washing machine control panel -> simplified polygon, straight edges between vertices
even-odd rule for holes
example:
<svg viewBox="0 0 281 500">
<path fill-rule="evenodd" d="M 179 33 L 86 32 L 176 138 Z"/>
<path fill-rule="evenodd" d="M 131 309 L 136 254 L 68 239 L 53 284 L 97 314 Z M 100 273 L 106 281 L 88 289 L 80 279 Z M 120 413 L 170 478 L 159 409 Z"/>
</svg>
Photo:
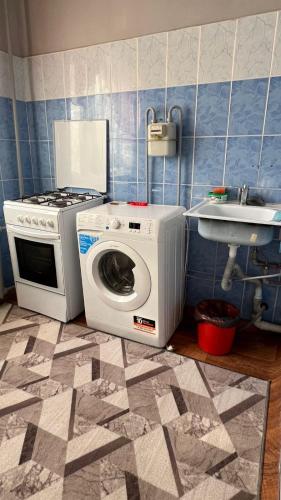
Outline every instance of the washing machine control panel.
<svg viewBox="0 0 281 500">
<path fill-rule="evenodd" d="M 142 235 L 153 235 L 155 231 L 155 221 L 148 219 L 140 219 L 136 218 L 132 219 L 127 217 L 113 217 L 101 215 L 88 214 L 79 213 L 79 228 L 107 231 L 111 231 L 123 233 L 134 233 Z"/>
</svg>

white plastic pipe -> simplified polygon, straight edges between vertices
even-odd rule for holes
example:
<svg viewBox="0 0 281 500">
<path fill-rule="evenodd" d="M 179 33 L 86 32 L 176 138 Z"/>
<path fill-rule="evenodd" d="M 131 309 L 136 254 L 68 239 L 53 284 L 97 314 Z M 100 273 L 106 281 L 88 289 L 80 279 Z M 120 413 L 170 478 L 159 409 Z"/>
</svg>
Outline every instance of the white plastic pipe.
<svg viewBox="0 0 281 500">
<path fill-rule="evenodd" d="M 277 333 L 281 333 L 281 325 L 276 324 L 268 322 L 261 320 L 256 320 L 253 324 L 258 328 L 262 330 L 269 331 Z"/>
<path fill-rule="evenodd" d="M 239 246 L 230 244 L 229 247 L 229 255 L 227 263 L 225 268 L 223 277 L 221 282 L 221 286 L 224 291 L 227 291 L 231 290 L 232 286 L 232 275 L 235 264 L 236 257 Z"/>
<path fill-rule="evenodd" d="M 255 285 L 255 293 L 253 299 L 253 308 L 252 319 L 251 323 L 258 328 L 262 330 L 269 331 L 277 333 L 281 333 L 281 325 L 276 324 L 265 321 L 261 319 L 263 309 L 262 306 L 262 281 L 256 277 L 251 277 L 251 283 Z M 238 264 L 234 264 L 234 270 L 236 274 L 240 279 L 242 281 L 247 281 L 247 278 Z"/>
<path fill-rule="evenodd" d="M 242 281 L 253 281 L 257 279 L 264 279 L 268 278 L 279 277 L 281 278 L 281 272 L 269 275 L 263 275 L 259 276 L 247 277 L 242 278 Z"/>
</svg>

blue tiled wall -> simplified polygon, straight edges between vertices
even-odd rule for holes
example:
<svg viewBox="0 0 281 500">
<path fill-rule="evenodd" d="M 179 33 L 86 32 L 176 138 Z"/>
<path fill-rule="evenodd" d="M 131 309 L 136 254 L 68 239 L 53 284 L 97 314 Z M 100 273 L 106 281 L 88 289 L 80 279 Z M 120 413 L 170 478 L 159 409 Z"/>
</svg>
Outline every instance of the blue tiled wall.
<svg viewBox="0 0 281 500">
<path fill-rule="evenodd" d="M 158 118 L 165 118 L 165 108 L 177 104 L 183 108 L 184 114 L 181 202 L 184 206 L 189 207 L 199 202 L 214 185 L 225 185 L 231 188 L 232 197 L 236 195 L 237 188 L 244 183 L 249 184 L 252 193 L 260 194 L 268 201 L 281 201 L 281 77 L 267 78 L 176 87 L 166 89 L 153 89 L 55 100 L 27 102 L 27 111 L 35 190 L 55 187 L 53 159 L 53 137 L 52 122 L 56 119 L 96 119 L 105 118 L 109 120 L 109 145 L 108 192 L 111 198 L 122 200 L 145 199 L 145 128 L 144 121 L 145 109 L 149 106 L 156 107 Z M 231 292 L 225 294 L 219 285 L 227 258 L 227 246 L 202 239 L 197 231 L 196 223 L 191 220 L 187 284 L 187 302 L 194 305 L 201 299 L 208 297 L 224 298 L 236 304 L 242 311 L 243 317 L 249 317 L 251 312 L 251 299 L 254 289 L 251 285 L 235 283 Z M 176 204 L 176 158 L 155 158 L 150 160 L 150 181 L 151 203 Z M 281 292 L 278 296 L 278 287 L 264 285 L 264 293 L 270 309 L 265 313 L 266 319 L 280 321 Z M 255 275 L 261 271 L 250 263 L 249 248 L 241 247 L 238 251 L 238 260 L 245 271 Z M 263 254 L 276 262 L 281 262 L 276 232 L 276 241 L 262 249 Z"/>
<path fill-rule="evenodd" d="M 4 282 L 6 287 L 12 285 L 13 279 L 11 269 L 11 265 L 6 232 L 4 225 L 3 208 L 3 203 L 5 199 L 9 199 L 18 196 L 18 178 L 16 154 L 15 135 L 12 108 L 12 101 L 8 98 L 0 97 L 0 173 L 1 177 L 0 184 L 0 224 L 1 228 L 0 239 L 1 254 Z M 28 136 L 26 138 L 28 142 Z"/>
</svg>

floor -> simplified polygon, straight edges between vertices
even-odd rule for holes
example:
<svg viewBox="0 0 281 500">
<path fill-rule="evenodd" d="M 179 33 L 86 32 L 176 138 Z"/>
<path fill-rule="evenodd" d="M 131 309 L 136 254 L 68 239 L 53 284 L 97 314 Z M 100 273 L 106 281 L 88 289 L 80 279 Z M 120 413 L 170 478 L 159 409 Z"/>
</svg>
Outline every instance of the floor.
<svg viewBox="0 0 281 500">
<path fill-rule="evenodd" d="M 281 445 L 281 340 L 280 335 L 257 331 L 254 327 L 237 335 L 232 353 L 226 356 L 219 357 L 211 356 L 202 352 L 197 346 L 194 325 L 184 320 L 170 341 L 176 352 L 189 357 L 251 376 L 261 378 L 271 382 L 267 430 L 266 437 L 261 500 L 277 500 L 279 496 L 279 464 Z M 85 318 L 83 314 L 74 321 L 80 325 L 85 325 Z M 12 291 L 5 299 L 16 303 L 15 295 Z M 186 317 L 190 317 L 187 311 Z"/>
<path fill-rule="evenodd" d="M 97 331 L 76 322 L 63 323 L 8 303 L 0 305 L 0 417 L 0 498 L 7 500 L 52 500 L 83 500 L 90 498 L 103 500 L 176 499 L 257 500 L 261 477 L 261 460 L 264 441 L 269 382 L 247 376 L 167 351 Z"/>
<path fill-rule="evenodd" d="M 189 321 L 183 321 L 178 329 L 173 336 L 170 342 L 173 346 L 176 353 L 191 357 L 191 358 L 235 371 L 251 376 L 261 378 L 271 382 L 270 387 L 270 396 L 264 460 L 261 500 L 279 500 L 279 465 L 281 445 L 281 339 L 280 335 L 267 332 L 262 332 L 254 328 L 247 330 L 236 335 L 235 343 L 231 355 L 217 357 L 209 355 L 201 351 L 197 345 L 195 326 Z M 83 314 L 75 320 L 80 324 L 85 324 L 85 319 Z M 191 313 L 187 311 L 186 316 L 190 318 Z"/>
<path fill-rule="evenodd" d="M 172 337 L 171 342 L 176 352 L 190 357 L 194 359 L 202 361 L 245 374 L 251 376 L 257 377 L 271 382 L 267 430 L 266 437 L 261 500 L 275 500 L 279 499 L 279 464 L 281 444 L 281 335 L 262 332 L 254 328 L 237 335 L 234 347 L 232 353 L 226 356 L 218 357 L 212 356 L 204 353 L 198 348 L 194 329 L 190 329 L 187 325 L 183 324 Z"/>
</svg>

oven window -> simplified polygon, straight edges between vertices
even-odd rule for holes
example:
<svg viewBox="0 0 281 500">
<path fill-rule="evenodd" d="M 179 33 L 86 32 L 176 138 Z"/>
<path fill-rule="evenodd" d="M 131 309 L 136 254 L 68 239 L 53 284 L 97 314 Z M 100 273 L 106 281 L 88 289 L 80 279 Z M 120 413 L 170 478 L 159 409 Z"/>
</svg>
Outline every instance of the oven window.
<svg viewBox="0 0 281 500">
<path fill-rule="evenodd" d="M 22 239 L 15 237 L 15 241 L 18 265 L 20 277 L 29 281 L 51 287 L 57 288 L 57 280 L 54 247 L 52 244 L 40 243 Z"/>
</svg>

